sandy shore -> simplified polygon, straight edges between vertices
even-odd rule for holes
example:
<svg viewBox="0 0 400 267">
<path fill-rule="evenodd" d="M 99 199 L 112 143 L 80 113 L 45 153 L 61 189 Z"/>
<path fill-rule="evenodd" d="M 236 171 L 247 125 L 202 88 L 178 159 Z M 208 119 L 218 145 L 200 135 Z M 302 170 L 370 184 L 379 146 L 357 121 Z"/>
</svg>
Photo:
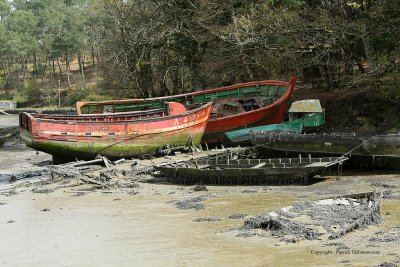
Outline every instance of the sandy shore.
<svg viewBox="0 0 400 267">
<path fill-rule="evenodd" d="M 400 260 L 400 200 L 396 199 L 400 191 L 399 174 L 377 173 L 345 173 L 338 180 L 336 176 L 308 186 L 207 186 L 208 192 L 195 192 L 192 186 L 182 186 L 159 183 L 149 183 L 146 176 L 137 177 L 126 175 L 112 180 L 111 187 L 97 189 L 92 185 L 73 178 L 49 182 L 49 177 L 34 178 L 10 183 L 4 181 L 8 174 L 25 171 L 34 168 L 38 169 L 49 160 L 49 156 L 15 144 L 0 150 L 0 172 L 3 176 L 0 192 L 0 265 L 7 266 L 245 266 L 377 266 L 385 262 L 399 264 Z M 276 237 L 269 236 L 235 237 L 230 230 L 243 226 L 243 219 L 229 219 L 230 215 L 242 213 L 251 216 L 268 212 L 298 202 L 351 193 L 372 191 L 386 192 L 387 198 L 382 199 L 381 214 L 383 223 L 352 232 L 341 238 L 328 242 L 317 240 L 288 243 L 282 242 Z M 210 198 L 200 202 L 205 208 L 198 210 L 180 210 L 172 202 L 205 195 Z M 337 254 L 338 243 L 349 248 L 350 254 Z M 120 172 L 131 170 L 131 161 L 118 165 Z M 206 222 L 194 222 L 199 218 L 213 218 L 219 220 Z M 361 254 L 356 252 L 373 252 Z M 162 158 L 157 161 L 169 160 Z M 133 184 L 127 187 L 123 184 Z"/>
</svg>

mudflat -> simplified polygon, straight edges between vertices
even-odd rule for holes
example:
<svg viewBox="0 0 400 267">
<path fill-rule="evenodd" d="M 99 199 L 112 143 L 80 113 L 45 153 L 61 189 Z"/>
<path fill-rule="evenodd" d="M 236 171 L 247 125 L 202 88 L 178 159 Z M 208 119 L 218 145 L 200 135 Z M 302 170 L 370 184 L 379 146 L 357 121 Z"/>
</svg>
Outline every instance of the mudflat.
<svg viewBox="0 0 400 267">
<path fill-rule="evenodd" d="M 13 115 L 2 115 L 0 112 L 0 128 L 12 127 L 13 126 L 18 126 L 19 120 L 19 116 L 17 115 L 11 114 Z"/>
<path fill-rule="evenodd" d="M 216 186 L 196 187 L 169 184 L 145 174 L 134 174 L 136 166 L 170 161 L 190 155 L 182 155 L 150 160 L 128 160 L 114 166 L 109 171 L 104 167 L 94 167 L 89 173 L 93 179 L 81 179 L 71 171 L 69 176 L 57 176 L 55 172 L 45 171 L 51 159 L 49 155 L 26 148 L 18 142 L 6 144 L 0 151 L 0 265 L 10 266 L 223 266 L 378 266 L 385 263 L 400 264 L 400 256 L 398 249 L 400 245 L 400 196 L 399 173 L 345 172 L 341 177 L 333 176 L 310 185 L 284 186 Z M 381 223 L 371 225 L 364 229 L 357 229 L 340 238 L 329 241 L 316 240 L 300 240 L 296 242 L 287 242 L 262 230 L 246 237 L 234 234 L 243 226 L 245 219 L 261 213 L 267 213 L 296 203 L 335 196 L 374 191 L 381 195 Z M 39 175 L 10 182 L 12 175 L 29 172 L 38 173 L 44 171 Z M 104 177 L 104 181 L 92 183 L 96 175 Z M 111 180 L 106 174 L 113 173 Z"/>
</svg>

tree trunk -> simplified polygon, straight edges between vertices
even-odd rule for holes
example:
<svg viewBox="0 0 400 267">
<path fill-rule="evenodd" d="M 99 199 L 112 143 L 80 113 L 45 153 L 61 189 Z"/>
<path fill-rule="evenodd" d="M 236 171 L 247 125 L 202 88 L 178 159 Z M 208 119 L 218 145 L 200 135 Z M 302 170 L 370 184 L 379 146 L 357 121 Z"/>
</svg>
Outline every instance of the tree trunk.
<svg viewBox="0 0 400 267">
<path fill-rule="evenodd" d="M 60 75 L 60 79 L 63 83 L 64 78 L 63 80 L 63 74 L 62 69 L 60 65 L 59 59 L 58 58 L 56 59 Z M 52 62 L 54 63 L 54 61 Z M 53 65 L 54 68 L 54 64 Z M 54 73 L 55 75 L 55 72 Z"/>
<path fill-rule="evenodd" d="M 46 55 L 45 58 L 43 70 L 41 75 L 41 79 L 43 83 L 44 81 L 44 79 L 47 68 L 48 60 Z"/>
<path fill-rule="evenodd" d="M 92 64 L 92 66 L 95 67 L 95 56 L 94 45 L 92 45 L 91 48 Z"/>
<path fill-rule="evenodd" d="M 17 87 L 17 91 L 19 91 L 20 87 L 20 83 L 19 76 L 20 72 L 19 74 L 19 66 L 18 66 L 20 62 L 19 61 L 17 57 L 16 64 L 16 78 L 17 82 L 16 87 Z"/>
<path fill-rule="evenodd" d="M 84 89 L 86 89 L 86 84 L 84 70 L 84 61 L 81 53 L 79 51 L 78 53 L 78 59 L 79 67 L 82 79 L 82 81 Z"/>
<path fill-rule="evenodd" d="M 33 77 L 37 78 L 38 76 L 38 71 L 37 62 L 37 58 L 36 53 L 34 53 L 33 58 L 33 68 L 32 77 Z"/>
<path fill-rule="evenodd" d="M 22 71 L 23 73 L 22 86 L 24 86 L 27 73 L 27 57 L 24 56 L 22 59 Z"/>
<path fill-rule="evenodd" d="M 66 71 L 68 86 L 68 88 L 71 88 L 70 73 L 70 61 L 68 51 L 66 51 L 66 56 L 65 60 L 66 64 Z"/>
<path fill-rule="evenodd" d="M 11 87 L 13 85 L 13 81 L 11 73 L 11 66 L 12 64 L 10 59 L 7 59 L 7 84 Z"/>
</svg>

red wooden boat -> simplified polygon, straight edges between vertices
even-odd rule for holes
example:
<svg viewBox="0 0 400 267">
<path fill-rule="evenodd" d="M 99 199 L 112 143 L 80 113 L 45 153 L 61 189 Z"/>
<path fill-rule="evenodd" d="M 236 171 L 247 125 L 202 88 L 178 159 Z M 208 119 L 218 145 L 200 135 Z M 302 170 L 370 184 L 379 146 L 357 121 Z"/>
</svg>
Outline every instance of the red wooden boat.
<svg viewBox="0 0 400 267">
<path fill-rule="evenodd" d="M 137 156 L 154 152 L 165 145 L 184 145 L 190 143 L 195 146 L 200 144 L 210 114 L 212 110 L 212 102 L 188 111 L 182 104 L 175 102 L 167 102 L 164 108 L 145 111 L 130 112 L 107 114 L 83 115 L 50 115 L 26 113 L 20 113 L 20 134 L 26 145 L 40 151 L 52 154 L 54 159 L 73 158 L 81 158 L 86 159 L 93 158 L 100 154 L 112 158 Z"/>
<path fill-rule="evenodd" d="M 223 140 L 225 132 L 250 127 L 272 124 L 281 123 L 288 105 L 289 100 L 295 85 L 296 79 L 294 76 L 289 82 L 270 80 L 246 83 L 214 89 L 172 96 L 142 99 L 135 99 L 117 100 L 97 102 L 77 102 L 76 106 L 78 114 L 95 114 L 111 112 L 124 112 L 160 108 L 166 101 L 174 101 L 179 102 L 188 107 L 195 104 L 204 103 L 209 101 L 213 101 L 213 110 L 206 128 L 203 138 L 203 142 L 210 143 L 217 143 Z"/>
</svg>

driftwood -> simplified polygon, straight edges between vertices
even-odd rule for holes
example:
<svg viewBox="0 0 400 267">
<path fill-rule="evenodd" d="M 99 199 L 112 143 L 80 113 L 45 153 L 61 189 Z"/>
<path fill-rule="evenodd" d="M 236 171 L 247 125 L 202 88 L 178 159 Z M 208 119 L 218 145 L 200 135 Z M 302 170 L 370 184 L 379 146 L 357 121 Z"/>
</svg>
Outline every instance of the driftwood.
<svg viewBox="0 0 400 267">
<path fill-rule="evenodd" d="M 79 179 L 85 182 L 98 185 L 105 186 L 107 185 L 101 182 L 90 178 L 84 177 L 80 177 Z"/>
<path fill-rule="evenodd" d="M 162 149 L 159 150 L 155 152 L 155 156 L 159 157 L 164 156 L 170 155 L 176 152 L 182 152 L 186 153 L 189 152 L 190 149 L 186 146 L 179 146 L 177 147 L 169 147 Z"/>
<path fill-rule="evenodd" d="M 118 160 L 117 160 L 112 163 L 115 165 L 119 164 L 125 161 L 125 159 L 123 158 Z"/>
<path fill-rule="evenodd" d="M 112 165 L 111 167 L 111 162 L 105 157 L 103 156 L 101 157 L 107 169 L 111 169 Z"/>
<path fill-rule="evenodd" d="M 88 161 L 79 161 L 75 163 L 68 163 L 61 165 L 58 166 L 68 166 L 75 167 L 87 165 L 95 164 L 104 162 L 103 158 L 99 158 L 101 159 L 96 159 Z"/>
</svg>

